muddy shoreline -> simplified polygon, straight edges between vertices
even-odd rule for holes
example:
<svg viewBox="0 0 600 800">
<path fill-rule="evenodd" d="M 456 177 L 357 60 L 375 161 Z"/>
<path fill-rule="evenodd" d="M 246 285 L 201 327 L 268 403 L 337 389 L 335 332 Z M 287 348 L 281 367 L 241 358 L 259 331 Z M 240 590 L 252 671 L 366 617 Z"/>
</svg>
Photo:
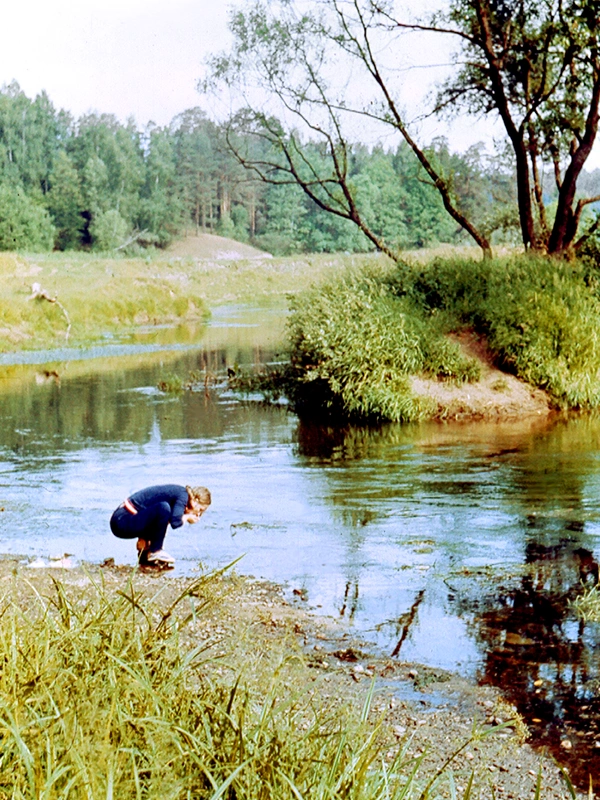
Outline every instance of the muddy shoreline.
<svg viewBox="0 0 600 800">
<path fill-rule="evenodd" d="M 405 745 L 410 756 L 422 758 L 420 772 L 432 775 L 458 750 L 450 766 L 459 797 L 473 774 L 473 797 L 494 797 L 521 800 L 533 796 L 539 779 L 544 800 L 566 800 L 572 796 L 559 767 L 548 757 L 535 751 L 527 742 L 528 730 L 517 713 L 493 687 L 479 686 L 454 674 L 396 660 L 371 651 L 372 646 L 356 638 L 342 621 L 320 616 L 306 607 L 301 596 L 271 583 L 227 572 L 213 580 L 216 599 L 200 624 L 188 628 L 183 645 L 191 647 L 214 639 L 218 657 L 231 649 L 229 661 L 234 666 L 252 663 L 254 671 L 267 670 L 278 652 L 294 656 L 293 684 L 309 691 L 317 698 L 334 698 L 362 706 L 373 682 L 376 686 L 371 712 L 388 730 L 389 754 Z M 104 565 L 81 564 L 69 569 L 62 566 L 32 568 L 28 558 L 4 557 L 0 562 L 0 586 L 20 585 L 15 578 L 22 578 L 38 592 L 50 595 L 56 590 L 55 579 L 69 590 L 80 592 L 100 580 L 107 592 L 120 592 L 133 584 L 138 595 L 158 595 L 166 606 L 197 578 L 142 572 L 108 559 Z M 26 605 L 27 597 L 18 600 Z"/>
</svg>

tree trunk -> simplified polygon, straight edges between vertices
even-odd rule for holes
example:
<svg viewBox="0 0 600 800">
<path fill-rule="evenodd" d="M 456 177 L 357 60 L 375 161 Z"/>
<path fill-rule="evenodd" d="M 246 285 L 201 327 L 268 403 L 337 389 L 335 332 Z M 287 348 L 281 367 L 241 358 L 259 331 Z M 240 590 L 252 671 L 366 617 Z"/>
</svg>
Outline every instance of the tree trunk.
<svg viewBox="0 0 600 800">
<path fill-rule="evenodd" d="M 522 135 L 520 140 L 512 141 L 515 154 L 516 162 L 517 190 L 519 217 L 523 243 L 526 249 L 539 250 L 539 243 L 535 233 L 535 227 L 534 223 L 528 157 Z"/>
<path fill-rule="evenodd" d="M 220 219 L 224 219 L 225 217 L 229 215 L 231 208 L 231 198 L 228 186 L 223 182 L 221 182 L 219 193 L 220 197 L 219 199 L 220 205 L 219 212 L 220 210 Z"/>
<path fill-rule="evenodd" d="M 573 153 L 560 188 L 555 221 L 549 241 L 548 252 L 553 253 L 561 253 L 570 248 L 577 234 L 578 218 L 575 214 L 573 208 L 578 178 L 591 151 L 597 134 L 600 116 L 599 110 L 600 98 L 600 75 L 597 71 L 592 95 L 592 99 L 588 113 L 585 132 L 580 144 Z"/>
<path fill-rule="evenodd" d="M 532 198 L 527 150 L 525 144 L 525 130 L 523 126 L 517 127 L 512 117 L 508 100 L 504 87 L 499 61 L 495 51 L 495 46 L 490 17 L 491 13 L 489 3 L 485 0 L 479 0 L 476 5 L 476 11 L 481 30 L 481 40 L 480 45 L 485 55 L 489 68 L 489 73 L 493 95 L 497 110 L 501 118 L 514 150 L 516 162 L 518 206 L 523 243 L 526 248 L 539 249 L 539 244 L 535 232 L 532 204 Z"/>
</svg>

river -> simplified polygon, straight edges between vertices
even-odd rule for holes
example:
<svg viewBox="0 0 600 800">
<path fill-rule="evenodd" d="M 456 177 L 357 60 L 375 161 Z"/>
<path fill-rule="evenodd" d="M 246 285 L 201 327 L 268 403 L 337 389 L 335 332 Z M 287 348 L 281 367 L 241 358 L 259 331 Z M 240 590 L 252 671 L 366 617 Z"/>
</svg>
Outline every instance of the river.
<svg viewBox="0 0 600 800">
<path fill-rule="evenodd" d="M 533 743 L 550 747 L 585 789 L 589 772 L 600 780 L 600 625 L 578 621 L 569 602 L 597 579 L 600 538 L 600 418 L 591 415 L 518 420 L 507 423 L 443 423 L 334 428 L 304 424 L 284 408 L 242 402 L 223 387 L 226 368 L 276 359 L 284 319 L 280 306 L 218 309 L 207 329 L 147 329 L 128 341 L 106 341 L 95 349 L 1 356 L 0 374 L 0 552 L 46 559 L 68 553 L 74 560 L 134 562 L 134 545 L 113 538 L 107 525 L 111 512 L 126 495 L 144 486 L 164 482 L 206 484 L 214 502 L 199 524 L 168 533 L 166 548 L 176 557 L 178 573 L 222 566 L 241 556 L 238 570 L 294 588 L 319 612 L 347 619 L 359 634 L 395 657 L 461 673 L 501 687 L 520 710 L 531 729 Z M 156 386 L 169 375 L 186 376 L 208 378 L 201 392 L 163 393 Z"/>
</svg>

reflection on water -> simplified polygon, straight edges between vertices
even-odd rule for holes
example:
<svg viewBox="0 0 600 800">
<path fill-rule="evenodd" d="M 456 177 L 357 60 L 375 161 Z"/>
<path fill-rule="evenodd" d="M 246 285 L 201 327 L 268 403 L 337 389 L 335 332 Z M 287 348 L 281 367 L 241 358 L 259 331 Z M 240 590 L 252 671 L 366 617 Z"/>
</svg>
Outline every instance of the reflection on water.
<svg viewBox="0 0 600 800">
<path fill-rule="evenodd" d="M 48 556 L 67 552 L 84 559 L 134 562 L 132 543 L 114 539 L 107 528 L 111 511 L 129 492 L 155 482 L 206 483 L 213 492 L 214 504 L 198 526 L 169 533 L 167 548 L 178 558 L 178 571 L 190 571 L 200 561 L 209 566 L 223 565 L 244 554 L 240 570 L 288 584 L 301 591 L 308 604 L 347 620 L 389 654 L 463 672 L 502 686 L 521 709 L 537 740 L 552 746 L 585 787 L 588 769 L 599 776 L 598 626 L 581 624 L 572 614 L 568 601 L 597 579 L 600 526 L 599 418 L 532 419 L 510 424 L 428 424 L 370 429 L 322 427 L 300 423 L 285 411 L 244 404 L 215 387 L 197 393 L 163 394 L 155 387 L 167 373 L 185 377 L 195 370 L 221 377 L 229 365 L 269 360 L 276 340 L 247 325 L 238 309 L 228 318 L 219 319 L 200 346 L 182 351 L 132 352 L 125 358 L 4 367 L 0 377 L 0 551 Z"/>
<path fill-rule="evenodd" d="M 525 548 L 526 562 L 530 568 L 517 586 L 495 594 L 482 607 L 476 623 L 477 637 L 487 651 L 484 661 L 484 676 L 487 681 L 506 688 L 521 708 L 538 741 L 556 750 L 562 746 L 568 760 L 571 747 L 575 749 L 572 767 L 577 773 L 583 787 L 589 768 L 597 776 L 600 772 L 600 732 L 599 727 L 600 697 L 598 693 L 597 626 L 587 626 L 570 614 L 569 603 L 578 593 L 582 584 L 598 580 L 598 564 L 592 552 L 578 544 L 577 539 L 561 538 L 555 545 L 543 545 L 534 540 L 528 541 Z"/>
</svg>

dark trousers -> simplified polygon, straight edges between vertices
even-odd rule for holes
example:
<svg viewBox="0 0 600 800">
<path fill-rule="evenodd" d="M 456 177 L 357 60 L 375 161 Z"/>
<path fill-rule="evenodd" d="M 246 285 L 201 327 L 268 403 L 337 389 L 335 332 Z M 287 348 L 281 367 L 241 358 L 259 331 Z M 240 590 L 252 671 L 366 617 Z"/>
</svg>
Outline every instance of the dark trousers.
<svg viewBox="0 0 600 800">
<path fill-rule="evenodd" d="M 132 514 L 123 507 L 117 508 L 110 519 L 110 526 L 113 533 L 116 537 L 124 539 L 142 538 L 147 540 L 150 544 L 150 552 L 156 552 L 162 548 L 172 511 L 168 502 L 161 502 L 147 508 L 138 510 L 138 514 Z"/>
</svg>

